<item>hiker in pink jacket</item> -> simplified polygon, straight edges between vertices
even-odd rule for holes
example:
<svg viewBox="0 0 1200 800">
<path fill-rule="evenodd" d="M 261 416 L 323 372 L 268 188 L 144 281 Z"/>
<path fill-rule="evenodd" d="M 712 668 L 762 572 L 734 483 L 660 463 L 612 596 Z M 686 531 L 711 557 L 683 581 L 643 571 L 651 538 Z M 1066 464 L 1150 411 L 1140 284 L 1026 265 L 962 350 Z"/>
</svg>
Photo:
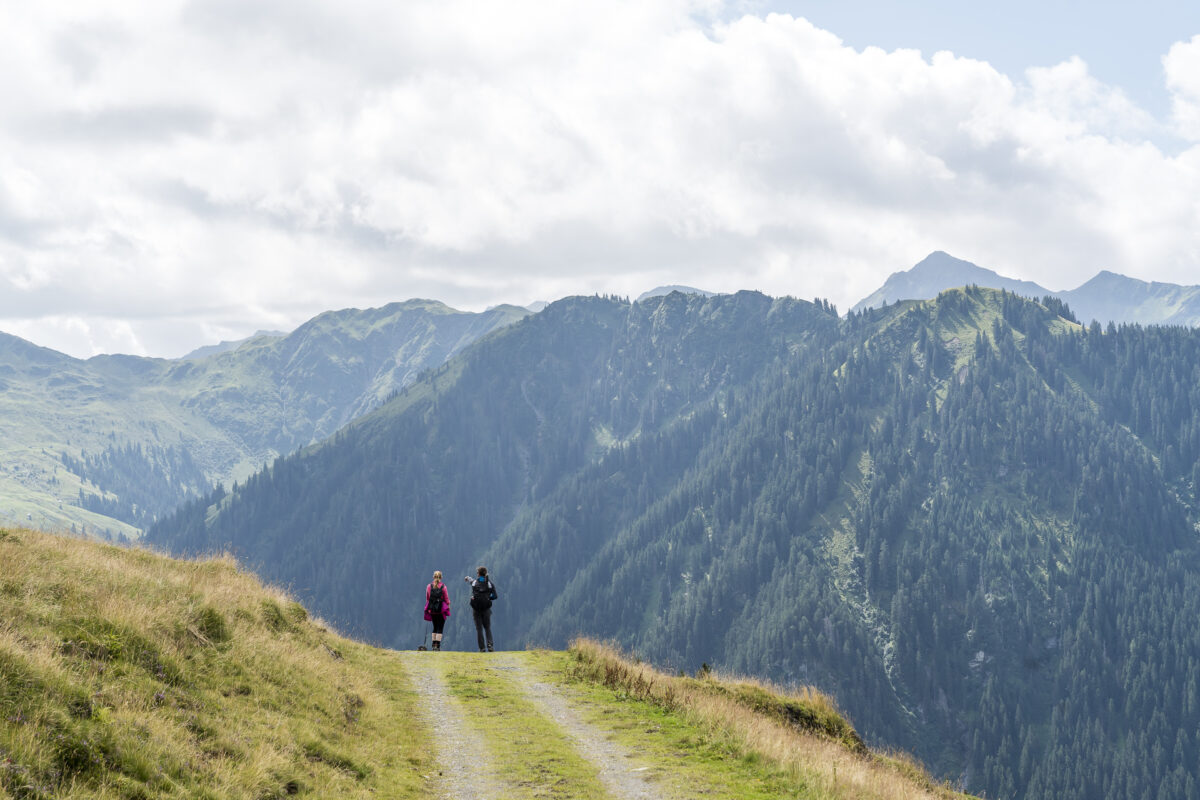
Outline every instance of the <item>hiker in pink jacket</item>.
<svg viewBox="0 0 1200 800">
<path fill-rule="evenodd" d="M 450 602 L 448 592 L 442 581 L 442 575 L 441 571 L 434 571 L 432 581 L 426 588 L 426 602 L 424 612 L 424 619 L 433 623 L 432 650 L 440 651 L 445 621 L 450 615 Z"/>
</svg>

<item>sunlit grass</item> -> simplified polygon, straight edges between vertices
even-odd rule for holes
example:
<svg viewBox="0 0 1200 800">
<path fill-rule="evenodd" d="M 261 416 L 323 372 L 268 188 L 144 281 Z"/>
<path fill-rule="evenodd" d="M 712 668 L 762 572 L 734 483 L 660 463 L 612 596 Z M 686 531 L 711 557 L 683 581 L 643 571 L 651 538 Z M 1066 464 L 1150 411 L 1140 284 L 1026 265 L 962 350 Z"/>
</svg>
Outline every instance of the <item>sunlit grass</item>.
<svg viewBox="0 0 1200 800">
<path fill-rule="evenodd" d="M 157 555 L 22 530 L 0 533 L 0 762 L 0 795 L 15 798 L 265 798 L 303 795 L 318 797 L 415 797 L 423 795 L 426 733 L 413 722 L 414 698 L 395 659 L 384 652 L 345 640 L 328 630 L 282 592 L 266 587 L 228 558 L 194 562 L 174 561 Z"/>
<path fill-rule="evenodd" d="M 701 677 L 672 676 L 635 661 L 610 646 L 582 638 L 572 643 L 567 671 L 584 684 L 602 688 L 604 694 L 593 694 L 592 719 L 610 726 L 619 738 L 667 760 L 661 773 L 670 781 L 692 771 L 691 782 L 708 782 L 715 797 L 750 798 L 781 796 L 804 798 L 947 798 L 964 796 L 932 779 L 920 765 L 903 755 L 872 753 L 828 696 L 807 687 L 787 691 L 760 681 L 711 673 Z"/>
</svg>

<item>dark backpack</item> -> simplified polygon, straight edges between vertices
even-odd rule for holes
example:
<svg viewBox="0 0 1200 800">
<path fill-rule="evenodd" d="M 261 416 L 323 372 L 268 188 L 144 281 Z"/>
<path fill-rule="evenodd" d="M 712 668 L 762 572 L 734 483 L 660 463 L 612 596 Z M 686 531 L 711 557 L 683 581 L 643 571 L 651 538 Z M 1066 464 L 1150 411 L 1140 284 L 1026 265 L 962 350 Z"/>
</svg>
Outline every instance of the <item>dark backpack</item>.
<svg viewBox="0 0 1200 800">
<path fill-rule="evenodd" d="M 490 608 L 495 595 L 494 589 L 489 578 L 481 578 L 476 580 L 472 584 L 472 596 L 470 602 L 472 608 L 478 610 L 485 610 Z"/>
<path fill-rule="evenodd" d="M 431 613 L 441 615 L 445 596 L 444 586 L 431 586 L 429 592 L 428 607 Z"/>
</svg>

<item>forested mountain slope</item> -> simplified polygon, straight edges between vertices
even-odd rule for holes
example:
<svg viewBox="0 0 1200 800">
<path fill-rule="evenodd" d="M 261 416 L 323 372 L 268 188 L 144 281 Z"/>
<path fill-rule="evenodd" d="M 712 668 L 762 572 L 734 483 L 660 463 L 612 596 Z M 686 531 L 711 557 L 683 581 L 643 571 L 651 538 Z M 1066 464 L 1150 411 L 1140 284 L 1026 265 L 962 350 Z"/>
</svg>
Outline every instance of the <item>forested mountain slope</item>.
<svg viewBox="0 0 1200 800">
<path fill-rule="evenodd" d="M 271 459 L 329 435 L 351 419 L 377 406 L 425 369 L 439 365 L 468 343 L 529 313 L 522 309 L 503 306 L 481 314 L 459 312 L 437 302 L 415 300 L 367 310 L 350 309 L 322 314 L 286 336 L 256 336 L 233 350 L 197 359 L 170 360 L 104 355 L 82 361 L 0 333 L 0 517 L 50 529 L 65 528 L 130 536 L 189 497 L 208 492 L 215 483 L 243 479 Z"/>
<path fill-rule="evenodd" d="M 994 798 L 1196 797 L 1200 746 L 1200 571 L 1195 488 L 1200 475 L 1200 335 L 1186 328 L 1080 327 L 1057 299 L 1039 304 L 992 290 L 972 288 L 839 320 L 831 307 L 746 293 L 710 298 L 676 295 L 635 304 L 601 298 L 564 300 L 476 344 L 386 405 L 319 446 L 278 461 L 234 492 L 194 503 L 150 532 L 153 540 L 186 551 L 226 548 L 302 593 L 321 613 L 388 644 L 419 636 L 420 591 L 434 568 L 454 572 L 487 563 L 501 588 L 496 625 L 505 638 L 556 646 L 578 632 L 614 639 L 654 660 L 693 670 L 701 661 L 830 690 L 869 740 L 913 750 L 938 773 Z M 458 615 L 449 629 L 451 642 L 470 643 L 469 615 Z"/>
</svg>

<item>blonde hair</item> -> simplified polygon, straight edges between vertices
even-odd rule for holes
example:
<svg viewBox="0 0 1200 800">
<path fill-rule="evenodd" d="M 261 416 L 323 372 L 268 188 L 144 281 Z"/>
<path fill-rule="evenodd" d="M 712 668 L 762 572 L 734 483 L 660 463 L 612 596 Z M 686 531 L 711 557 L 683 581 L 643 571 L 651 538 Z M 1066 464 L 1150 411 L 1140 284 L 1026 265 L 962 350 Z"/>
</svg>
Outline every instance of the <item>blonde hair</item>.
<svg viewBox="0 0 1200 800">
<path fill-rule="evenodd" d="M 442 580 L 442 574 L 440 570 L 438 570 L 433 573 L 433 577 L 434 581 L 441 582 Z"/>
</svg>

